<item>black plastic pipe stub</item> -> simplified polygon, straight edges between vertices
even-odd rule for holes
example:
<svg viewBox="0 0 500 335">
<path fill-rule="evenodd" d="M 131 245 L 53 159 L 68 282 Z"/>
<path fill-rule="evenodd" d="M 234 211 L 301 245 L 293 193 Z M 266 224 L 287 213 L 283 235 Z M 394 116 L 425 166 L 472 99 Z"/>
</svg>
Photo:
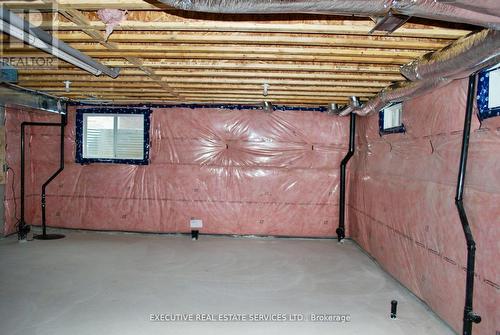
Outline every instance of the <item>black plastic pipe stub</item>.
<svg viewBox="0 0 500 335">
<path fill-rule="evenodd" d="M 342 241 L 345 237 L 345 232 L 343 228 L 337 228 L 336 231 L 338 242 L 342 242 Z"/>
<path fill-rule="evenodd" d="M 397 304 L 398 304 L 397 300 L 392 300 L 391 303 L 391 311 L 390 315 L 391 319 L 396 319 L 397 317 Z"/>
<path fill-rule="evenodd" d="M 191 233 L 192 240 L 198 240 L 199 234 L 199 230 L 192 230 Z"/>
</svg>

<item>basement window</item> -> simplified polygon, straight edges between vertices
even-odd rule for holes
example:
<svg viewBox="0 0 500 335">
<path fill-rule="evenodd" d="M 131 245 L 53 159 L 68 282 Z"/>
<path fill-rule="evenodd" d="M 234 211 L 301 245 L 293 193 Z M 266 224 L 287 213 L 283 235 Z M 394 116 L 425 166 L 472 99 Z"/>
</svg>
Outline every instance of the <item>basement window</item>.
<svg viewBox="0 0 500 335">
<path fill-rule="evenodd" d="M 403 123 L 402 122 L 403 103 L 395 103 L 387 106 L 380 111 L 379 116 L 379 129 L 380 135 L 396 133 L 403 133 L 406 131 Z"/>
<path fill-rule="evenodd" d="M 76 123 L 77 147 L 76 161 L 83 164 L 94 163 L 116 163 L 142 165 L 148 164 L 149 156 L 149 139 L 150 109 L 129 109 L 101 108 L 99 109 L 83 109 L 77 111 Z"/>
<path fill-rule="evenodd" d="M 479 118 L 481 121 L 487 118 L 498 116 L 500 116 L 500 63 L 488 69 L 484 70 L 479 73 L 478 85 L 477 100 L 479 114 Z"/>
</svg>

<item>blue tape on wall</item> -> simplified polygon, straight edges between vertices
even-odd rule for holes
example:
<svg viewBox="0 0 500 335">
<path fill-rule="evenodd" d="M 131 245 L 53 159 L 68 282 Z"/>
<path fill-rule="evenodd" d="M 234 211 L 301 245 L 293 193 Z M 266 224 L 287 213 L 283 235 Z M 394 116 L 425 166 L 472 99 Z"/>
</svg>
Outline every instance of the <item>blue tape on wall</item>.
<svg viewBox="0 0 500 335">
<path fill-rule="evenodd" d="M 129 165 L 149 165 L 150 137 L 149 133 L 150 129 L 150 119 L 151 109 L 147 108 L 109 108 L 92 108 L 78 109 L 76 112 L 76 162 L 81 164 L 100 163 L 131 164 Z M 144 114 L 144 159 L 118 159 L 96 158 L 83 158 L 83 129 L 84 125 L 83 116 L 85 114 L 107 114 L 105 113 L 116 114 Z"/>
<path fill-rule="evenodd" d="M 163 104 L 136 104 L 134 105 L 109 105 L 107 108 L 111 110 L 119 109 L 138 108 L 181 108 L 200 109 L 209 108 L 214 109 L 237 110 L 262 110 L 264 107 L 257 105 L 249 105 L 227 104 L 177 104 L 173 105 Z M 277 105 L 273 105 L 273 110 L 278 111 L 308 111 L 327 112 L 329 108 L 325 107 L 303 107 L 293 106 Z M 75 102 L 73 102 L 72 106 L 95 106 L 95 104 L 90 104 Z"/>
<path fill-rule="evenodd" d="M 496 67 L 479 72 L 478 81 L 477 97 L 478 115 L 480 121 L 491 117 L 500 116 L 500 107 L 493 108 L 489 108 L 489 98 L 490 72 L 498 70 L 500 71 L 500 67 L 496 66 Z"/>
</svg>

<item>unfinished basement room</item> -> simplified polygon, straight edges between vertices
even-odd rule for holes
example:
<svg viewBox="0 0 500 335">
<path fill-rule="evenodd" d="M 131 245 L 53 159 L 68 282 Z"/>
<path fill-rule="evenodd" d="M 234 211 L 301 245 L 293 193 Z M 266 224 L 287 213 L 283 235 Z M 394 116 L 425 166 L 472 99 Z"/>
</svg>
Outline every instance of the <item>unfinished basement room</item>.
<svg viewBox="0 0 500 335">
<path fill-rule="evenodd" d="M 500 335 L 500 0 L 0 0 L 0 334 L 5 335 L 254 335 Z"/>
</svg>

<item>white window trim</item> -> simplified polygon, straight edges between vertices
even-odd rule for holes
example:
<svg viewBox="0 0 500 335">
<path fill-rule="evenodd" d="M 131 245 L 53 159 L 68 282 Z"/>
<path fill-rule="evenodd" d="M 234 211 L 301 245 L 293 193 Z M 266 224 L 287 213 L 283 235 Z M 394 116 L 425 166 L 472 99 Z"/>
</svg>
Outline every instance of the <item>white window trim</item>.
<svg viewBox="0 0 500 335">
<path fill-rule="evenodd" d="M 500 87 L 500 66 L 499 68 L 492 70 L 489 75 L 488 106 L 489 109 L 495 109 L 500 108 L 500 93 L 498 92 Z M 496 66 L 498 67 L 498 63 Z"/>
<path fill-rule="evenodd" d="M 139 158 L 135 157 L 122 158 L 124 157 L 117 158 L 117 140 L 118 118 L 126 116 L 127 117 L 135 117 L 140 118 L 142 122 L 144 122 L 145 114 L 109 113 L 87 113 L 83 112 L 82 137 L 82 158 L 85 159 L 120 160 L 141 160 L 145 159 L 146 152 L 143 152 L 143 157 Z M 88 157 L 87 152 L 87 122 L 89 116 L 92 117 L 103 117 L 107 116 L 109 117 L 113 117 L 113 157 Z M 142 140 L 144 142 L 144 135 Z"/>
<path fill-rule="evenodd" d="M 381 135 L 395 133 L 403 133 L 406 131 L 404 126 L 403 119 L 403 105 L 402 101 L 397 103 L 393 103 L 386 106 L 380 110 L 381 115 L 380 118 L 381 118 L 379 126 L 379 130 Z M 387 124 L 387 118 L 391 115 L 391 124 Z M 394 120 L 399 120 L 398 124 L 394 124 Z M 396 114 L 400 114 L 395 118 L 392 117 Z"/>
</svg>

